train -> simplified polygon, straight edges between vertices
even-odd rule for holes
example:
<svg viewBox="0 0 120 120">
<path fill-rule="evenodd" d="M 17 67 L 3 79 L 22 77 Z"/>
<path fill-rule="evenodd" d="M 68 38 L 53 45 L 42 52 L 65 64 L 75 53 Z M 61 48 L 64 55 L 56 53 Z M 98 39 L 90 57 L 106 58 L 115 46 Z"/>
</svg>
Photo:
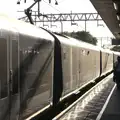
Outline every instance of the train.
<svg viewBox="0 0 120 120">
<path fill-rule="evenodd" d="M 104 75 L 113 70 L 113 66 L 116 61 L 117 56 L 120 56 L 120 53 L 107 50 L 98 47 L 70 37 L 63 35 L 54 33 L 43 28 L 40 28 L 25 22 L 18 20 L 12 19 L 6 16 L 1 14 L 0 17 L 0 56 L 1 54 L 0 61 L 0 120 L 21 120 L 26 119 L 40 111 L 42 111 L 47 108 L 57 105 L 59 102 L 72 94 L 76 93 L 79 90 L 96 79 Z"/>
</svg>

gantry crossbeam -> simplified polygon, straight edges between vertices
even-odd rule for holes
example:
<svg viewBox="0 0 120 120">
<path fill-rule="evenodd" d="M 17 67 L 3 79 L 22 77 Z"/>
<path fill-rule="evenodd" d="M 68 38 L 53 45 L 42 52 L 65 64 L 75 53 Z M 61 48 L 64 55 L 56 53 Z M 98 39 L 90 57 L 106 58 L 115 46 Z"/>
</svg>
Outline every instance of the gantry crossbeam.
<svg viewBox="0 0 120 120">
<path fill-rule="evenodd" d="M 67 21 L 74 21 L 72 22 L 77 21 L 95 21 L 102 20 L 102 19 L 98 13 L 68 13 L 54 14 L 38 14 L 40 15 L 36 14 L 39 12 L 35 11 L 32 11 L 31 17 L 32 17 L 34 22 L 36 23 L 37 22 L 52 22 Z M 23 20 L 27 22 L 28 22 L 28 19 L 26 15 L 25 17 L 18 18 L 20 19 L 18 20 Z M 23 11 L 18 11 L 21 12 Z"/>
</svg>

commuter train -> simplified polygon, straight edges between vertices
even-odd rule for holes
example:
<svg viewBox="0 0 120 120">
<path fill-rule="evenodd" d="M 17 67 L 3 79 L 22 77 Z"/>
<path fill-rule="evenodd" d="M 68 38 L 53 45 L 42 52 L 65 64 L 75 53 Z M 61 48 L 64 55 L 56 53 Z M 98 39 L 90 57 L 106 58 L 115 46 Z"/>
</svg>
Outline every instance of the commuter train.
<svg viewBox="0 0 120 120">
<path fill-rule="evenodd" d="M 63 99 L 70 95 L 75 93 L 79 89 L 103 75 L 113 70 L 113 64 L 116 60 L 116 56 L 120 55 L 119 53 L 113 53 L 112 51 L 101 49 L 93 45 L 65 36 L 56 34 L 46 30 L 42 28 L 38 28 L 34 26 L 24 22 L 16 20 L 11 19 L 3 15 L 0 15 L 0 56 L 1 54 L 0 61 L 0 120 L 22 120 L 27 118 L 33 114 L 46 108 L 50 106 L 53 106 L 57 104 Z"/>
</svg>

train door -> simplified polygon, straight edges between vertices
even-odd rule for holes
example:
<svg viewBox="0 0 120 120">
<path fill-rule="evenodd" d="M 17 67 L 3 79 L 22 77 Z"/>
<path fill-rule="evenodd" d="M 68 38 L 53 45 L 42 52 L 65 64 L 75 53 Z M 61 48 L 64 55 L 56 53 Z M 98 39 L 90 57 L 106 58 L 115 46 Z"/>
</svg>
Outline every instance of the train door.
<svg viewBox="0 0 120 120">
<path fill-rule="evenodd" d="M 8 85 L 9 73 L 8 69 L 9 71 L 8 60 L 9 62 L 8 58 L 9 60 L 8 55 L 8 46 L 7 48 L 8 42 L 8 38 L 7 34 L 8 36 L 8 31 L 1 29 L 0 32 L 1 33 L 0 36 L 0 120 L 9 120 L 9 104 L 8 89 Z"/>
<path fill-rule="evenodd" d="M 76 54 L 76 69 L 77 69 L 76 73 L 77 79 L 77 83 L 76 87 L 79 88 L 80 86 L 79 80 L 81 79 L 79 79 L 80 73 L 80 63 L 79 56 L 80 58 L 79 54 L 80 56 L 79 51 L 79 47 L 75 48 L 77 49 Z"/>
<path fill-rule="evenodd" d="M 19 36 L 17 32 L 13 29 L 12 29 L 10 33 L 9 42 L 9 77 L 10 75 L 9 80 L 9 107 L 10 113 L 9 111 L 10 115 L 9 113 L 10 117 L 10 120 L 18 120 L 19 116 L 20 100 L 19 85 Z"/>
<path fill-rule="evenodd" d="M 71 89 L 74 90 L 78 87 L 79 87 L 79 82 L 78 84 L 79 80 L 78 82 L 79 78 L 79 71 L 78 73 L 79 67 L 78 69 L 79 65 L 78 67 L 79 63 L 79 59 L 78 61 L 79 57 L 78 52 L 79 49 L 75 46 L 72 46 L 72 53 L 71 58 L 72 56 L 71 61 L 71 79 L 72 77 L 71 82 Z"/>
</svg>

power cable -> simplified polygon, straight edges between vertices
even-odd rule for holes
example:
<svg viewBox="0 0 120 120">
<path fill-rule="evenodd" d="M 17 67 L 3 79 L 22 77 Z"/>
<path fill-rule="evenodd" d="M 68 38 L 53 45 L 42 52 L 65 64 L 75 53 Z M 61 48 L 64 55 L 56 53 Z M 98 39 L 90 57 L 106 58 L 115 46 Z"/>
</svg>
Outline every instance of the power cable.
<svg viewBox="0 0 120 120">
<path fill-rule="evenodd" d="M 51 7 L 56 10 L 60 13 L 61 13 L 61 11 L 55 8 L 51 5 L 47 3 L 47 2 L 43 0 L 45 3 Z"/>
</svg>

